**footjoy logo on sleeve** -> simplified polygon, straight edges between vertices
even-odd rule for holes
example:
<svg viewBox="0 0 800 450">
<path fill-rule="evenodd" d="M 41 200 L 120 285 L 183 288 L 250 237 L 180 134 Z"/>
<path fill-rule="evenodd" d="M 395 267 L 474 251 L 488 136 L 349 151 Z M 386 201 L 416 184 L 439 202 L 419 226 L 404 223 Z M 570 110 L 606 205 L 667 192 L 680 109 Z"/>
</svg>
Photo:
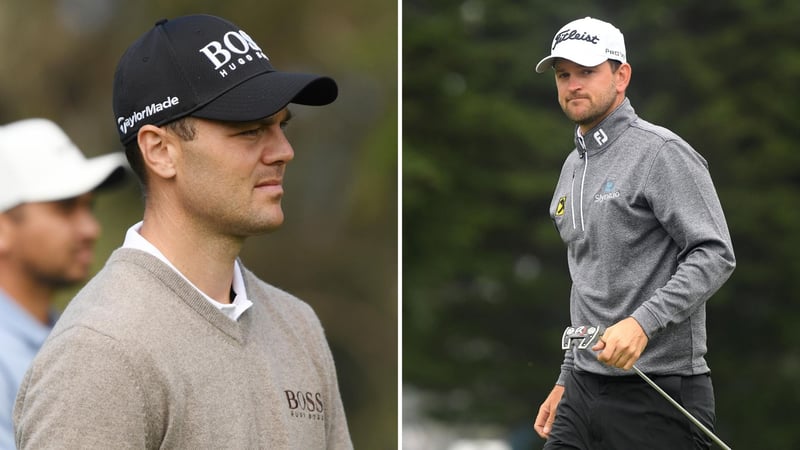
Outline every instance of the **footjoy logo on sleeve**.
<svg viewBox="0 0 800 450">
<path fill-rule="evenodd" d="M 241 30 L 237 31 L 230 31 L 224 34 L 221 41 L 212 41 L 203 47 L 199 49 L 200 53 L 204 54 L 213 65 L 221 77 L 228 76 L 228 70 L 233 71 L 243 65 L 258 59 L 263 59 L 269 61 L 269 59 L 251 37 Z"/>
<path fill-rule="evenodd" d="M 168 96 L 163 102 L 153 102 L 140 111 L 133 112 L 129 117 L 118 117 L 117 121 L 120 130 L 122 134 L 126 134 L 128 129 L 134 128 L 137 123 L 153 115 L 179 104 L 179 98 L 174 96 Z"/>
</svg>

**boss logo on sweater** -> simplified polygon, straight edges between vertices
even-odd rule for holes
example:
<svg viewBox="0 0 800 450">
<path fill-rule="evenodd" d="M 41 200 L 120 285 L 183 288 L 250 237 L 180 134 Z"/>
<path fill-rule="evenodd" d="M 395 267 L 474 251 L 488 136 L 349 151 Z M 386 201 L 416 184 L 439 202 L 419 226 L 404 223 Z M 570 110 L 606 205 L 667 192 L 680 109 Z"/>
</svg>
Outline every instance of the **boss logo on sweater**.
<svg viewBox="0 0 800 450">
<path fill-rule="evenodd" d="M 300 419 L 319 420 L 324 420 L 324 404 L 321 393 L 305 391 L 284 390 L 290 415 L 292 417 Z"/>
</svg>

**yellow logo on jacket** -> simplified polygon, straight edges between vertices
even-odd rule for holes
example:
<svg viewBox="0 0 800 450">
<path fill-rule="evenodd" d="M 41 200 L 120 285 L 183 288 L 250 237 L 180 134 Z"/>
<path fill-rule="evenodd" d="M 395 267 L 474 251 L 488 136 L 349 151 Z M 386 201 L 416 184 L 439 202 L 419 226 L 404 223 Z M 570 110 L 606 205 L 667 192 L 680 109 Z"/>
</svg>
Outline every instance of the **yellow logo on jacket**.
<svg viewBox="0 0 800 450">
<path fill-rule="evenodd" d="M 563 216 L 565 211 L 566 196 L 562 196 L 559 200 L 556 207 L 555 216 Z"/>
</svg>

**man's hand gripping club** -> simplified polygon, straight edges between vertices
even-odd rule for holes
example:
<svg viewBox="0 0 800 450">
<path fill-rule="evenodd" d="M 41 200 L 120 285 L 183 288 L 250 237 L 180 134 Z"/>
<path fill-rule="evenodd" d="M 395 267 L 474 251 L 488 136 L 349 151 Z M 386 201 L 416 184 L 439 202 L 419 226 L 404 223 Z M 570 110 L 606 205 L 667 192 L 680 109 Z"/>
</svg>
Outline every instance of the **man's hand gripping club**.
<svg viewBox="0 0 800 450">
<path fill-rule="evenodd" d="M 649 341 L 647 336 L 637 321 L 630 316 L 605 330 L 592 348 L 593 351 L 599 351 L 598 360 L 608 365 L 626 370 L 630 370 L 641 355 Z M 541 438 L 548 439 L 556 415 L 557 408 L 564 391 L 564 386 L 556 385 L 545 400 L 540 406 L 534 425 L 534 429 Z M 580 327 L 584 330 L 578 329 L 573 331 L 579 334 L 586 344 L 583 348 L 591 344 L 602 330 Z M 568 336 L 566 332 L 563 338 L 567 343 L 561 342 L 564 349 L 569 348 L 576 336 Z"/>
<path fill-rule="evenodd" d="M 562 349 L 566 350 L 572 348 L 574 341 L 578 341 L 577 349 L 586 349 L 600 335 L 598 342 L 590 349 L 601 352 L 598 356 L 598 360 L 612 366 L 627 370 L 631 369 L 696 426 L 707 436 L 722 448 L 726 450 L 730 450 L 730 447 L 665 391 L 638 368 L 635 363 L 648 343 L 648 339 L 641 327 L 633 318 L 627 318 L 610 327 L 603 332 L 602 327 L 592 326 L 568 327 L 562 336 Z M 539 435 L 546 438 L 549 434 L 553 423 L 558 402 L 563 394 L 564 390 L 563 386 L 556 386 L 540 409 L 534 426 Z"/>
<path fill-rule="evenodd" d="M 597 342 L 591 349 L 594 351 L 600 351 L 597 357 L 600 362 L 610 366 L 626 370 L 630 370 L 639 358 L 648 344 L 649 340 L 643 329 L 634 318 L 628 317 L 607 328 Z"/>
</svg>

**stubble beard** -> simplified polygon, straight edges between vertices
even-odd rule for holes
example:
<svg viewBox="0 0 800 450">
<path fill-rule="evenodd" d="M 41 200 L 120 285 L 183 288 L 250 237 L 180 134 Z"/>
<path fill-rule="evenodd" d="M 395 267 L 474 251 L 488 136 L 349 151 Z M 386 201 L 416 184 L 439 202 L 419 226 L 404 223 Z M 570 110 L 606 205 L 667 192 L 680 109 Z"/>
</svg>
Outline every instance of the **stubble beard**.
<svg viewBox="0 0 800 450">
<path fill-rule="evenodd" d="M 569 102 L 567 101 L 562 105 L 562 109 L 567 117 L 578 126 L 586 126 L 595 124 L 607 115 L 612 107 L 616 99 L 616 85 L 612 84 L 606 94 L 601 96 L 591 97 L 578 97 L 584 99 L 589 102 L 590 106 L 588 109 L 580 113 L 576 113 L 569 109 Z"/>
<path fill-rule="evenodd" d="M 78 285 L 86 280 L 90 274 L 88 268 L 58 269 L 35 268 L 29 267 L 29 272 L 39 285 L 44 286 L 53 291 L 70 288 Z"/>
<path fill-rule="evenodd" d="M 590 108 L 579 113 L 574 112 L 566 106 L 563 109 L 566 116 L 577 125 L 584 126 L 590 125 L 596 123 L 606 115 L 609 111 L 614 102 L 614 97 L 600 99 L 602 103 L 595 104 L 592 99 L 588 99 L 588 101 L 592 102 Z"/>
<path fill-rule="evenodd" d="M 222 229 L 228 229 L 234 235 L 243 239 L 248 237 L 262 235 L 271 233 L 281 228 L 284 222 L 284 214 L 279 200 L 276 204 L 271 205 L 268 211 L 259 211 L 251 209 L 247 211 L 240 211 L 231 216 Z"/>
</svg>

